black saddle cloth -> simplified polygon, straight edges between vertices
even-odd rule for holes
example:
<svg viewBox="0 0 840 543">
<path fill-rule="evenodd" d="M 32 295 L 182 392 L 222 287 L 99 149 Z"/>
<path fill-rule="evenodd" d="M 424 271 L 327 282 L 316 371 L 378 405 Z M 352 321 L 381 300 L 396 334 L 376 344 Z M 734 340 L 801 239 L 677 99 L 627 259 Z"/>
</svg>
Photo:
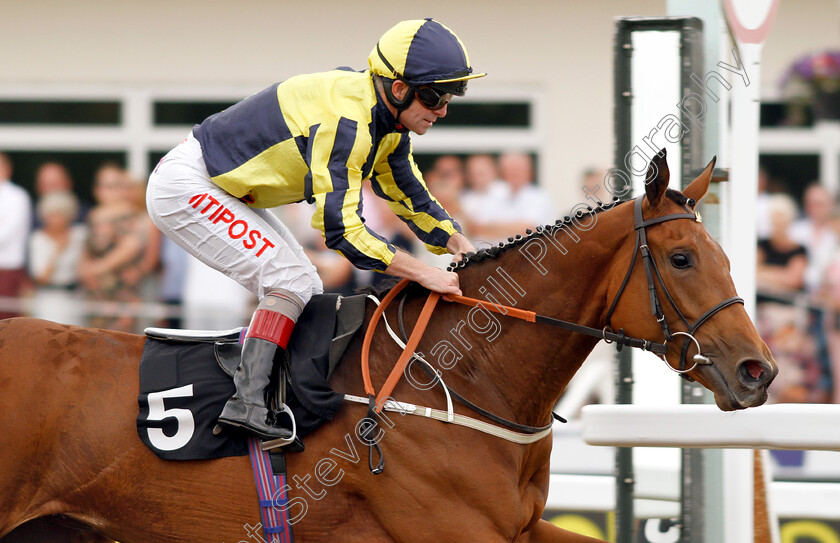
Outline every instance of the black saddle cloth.
<svg viewBox="0 0 840 543">
<path fill-rule="evenodd" d="M 207 459 L 249 454 L 246 439 L 243 434 L 227 433 L 213 435 L 212 430 L 225 403 L 236 392 L 230 374 L 238 364 L 240 347 L 238 343 L 187 342 L 147 338 L 140 364 L 140 389 L 137 428 L 141 440 L 161 458 L 177 460 Z M 287 349 L 290 373 L 286 402 L 295 415 L 298 436 L 305 436 L 336 415 L 345 395 L 332 390 L 327 381 L 344 350 L 363 322 L 365 305 L 364 296 L 341 297 L 333 293 L 313 297 L 298 320 Z"/>
</svg>

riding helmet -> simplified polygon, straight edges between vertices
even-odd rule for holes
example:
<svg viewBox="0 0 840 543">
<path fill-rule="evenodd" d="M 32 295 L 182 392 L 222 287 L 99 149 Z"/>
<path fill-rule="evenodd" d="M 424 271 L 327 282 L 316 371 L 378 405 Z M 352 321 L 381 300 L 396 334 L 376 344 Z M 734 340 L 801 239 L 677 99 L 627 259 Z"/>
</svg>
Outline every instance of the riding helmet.
<svg viewBox="0 0 840 543">
<path fill-rule="evenodd" d="M 414 86 L 430 86 L 445 92 L 460 96 L 465 94 L 468 80 L 485 76 L 485 73 L 473 73 L 466 49 L 455 33 L 445 26 L 430 18 L 425 19 L 402 21 L 384 33 L 372 50 L 368 58 L 369 67 L 373 73 L 390 79 L 400 79 Z"/>
</svg>

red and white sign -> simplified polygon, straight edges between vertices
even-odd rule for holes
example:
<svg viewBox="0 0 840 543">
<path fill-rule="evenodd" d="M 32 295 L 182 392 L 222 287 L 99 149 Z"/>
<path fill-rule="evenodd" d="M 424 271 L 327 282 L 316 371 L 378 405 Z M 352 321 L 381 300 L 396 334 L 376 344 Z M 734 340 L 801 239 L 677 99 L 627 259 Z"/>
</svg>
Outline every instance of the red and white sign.
<svg viewBox="0 0 840 543">
<path fill-rule="evenodd" d="M 722 0 L 725 15 L 731 31 L 735 38 L 742 43 L 760 44 L 764 42 L 775 18 L 778 6 L 780 0 Z"/>
</svg>

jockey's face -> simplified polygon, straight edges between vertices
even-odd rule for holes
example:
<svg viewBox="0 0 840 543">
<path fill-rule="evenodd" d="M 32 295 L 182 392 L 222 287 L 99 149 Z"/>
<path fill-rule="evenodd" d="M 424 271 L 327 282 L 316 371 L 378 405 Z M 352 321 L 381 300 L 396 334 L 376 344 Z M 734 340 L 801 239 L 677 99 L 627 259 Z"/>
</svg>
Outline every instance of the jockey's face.
<svg viewBox="0 0 840 543">
<path fill-rule="evenodd" d="M 416 96 L 410 106 L 401 112 L 399 119 L 400 123 L 407 129 L 419 135 L 424 134 L 438 118 L 442 118 L 447 114 L 448 104 L 436 110 L 430 110 L 419 101 Z M 409 90 L 408 86 L 400 80 L 395 80 L 393 84 L 392 90 L 394 94 L 398 99 L 402 99 Z"/>
</svg>

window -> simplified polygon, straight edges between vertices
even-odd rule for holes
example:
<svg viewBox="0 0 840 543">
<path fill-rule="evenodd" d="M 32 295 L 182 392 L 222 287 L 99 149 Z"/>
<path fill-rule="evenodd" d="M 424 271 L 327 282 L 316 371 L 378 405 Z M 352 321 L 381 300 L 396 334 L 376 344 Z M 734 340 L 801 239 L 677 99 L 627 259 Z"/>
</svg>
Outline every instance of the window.
<svg viewBox="0 0 840 543">
<path fill-rule="evenodd" d="M 229 107 L 237 102 L 234 101 L 213 101 L 207 102 L 185 101 L 156 101 L 154 104 L 153 123 L 157 126 L 188 125 L 198 124 L 208 117 Z"/>
<path fill-rule="evenodd" d="M 116 101 L 101 102 L 97 101 L 59 100 L 0 100 L 0 124 L 62 125 L 97 125 L 102 126 L 119 125 L 122 119 L 121 104 Z"/>
<path fill-rule="evenodd" d="M 531 123 L 531 104 L 526 102 L 459 102 L 456 97 L 448 109 L 446 117 L 435 123 L 440 127 L 505 127 L 528 128 Z"/>
</svg>

